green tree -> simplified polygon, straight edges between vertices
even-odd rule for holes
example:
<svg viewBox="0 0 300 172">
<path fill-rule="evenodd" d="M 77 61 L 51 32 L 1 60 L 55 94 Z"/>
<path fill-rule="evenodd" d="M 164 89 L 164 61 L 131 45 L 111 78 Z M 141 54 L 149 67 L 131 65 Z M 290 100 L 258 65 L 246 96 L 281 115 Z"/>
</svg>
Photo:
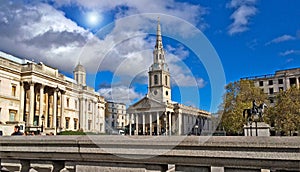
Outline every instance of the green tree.
<svg viewBox="0 0 300 172">
<path fill-rule="evenodd" d="M 226 92 L 223 98 L 223 102 L 220 108 L 219 112 L 222 116 L 221 124 L 229 135 L 234 135 L 241 134 L 243 130 L 243 126 L 246 122 L 246 120 L 243 116 L 243 110 L 245 109 L 252 108 L 252 101 L 256 99 L 257 104 L 265 102 L 267 100 L 267 96 L 258 88 L 254 86 L 254 82 L 250 80 L 242 80 L 231 83 L 225 86 Z"/>
<path fill-rule="evenodd" d="M 280 91 L 278 95 L 276 97 L 276 103 L 274 107 L 269 110 L 268 109 L 267 118 L 276 131 L 284 132 L 285 135 L 291 135 L 293 131 L 299 131 L 300 129 L 300 90 L 295 87 L 293 87 L 285 91 Z"/>
</svg>

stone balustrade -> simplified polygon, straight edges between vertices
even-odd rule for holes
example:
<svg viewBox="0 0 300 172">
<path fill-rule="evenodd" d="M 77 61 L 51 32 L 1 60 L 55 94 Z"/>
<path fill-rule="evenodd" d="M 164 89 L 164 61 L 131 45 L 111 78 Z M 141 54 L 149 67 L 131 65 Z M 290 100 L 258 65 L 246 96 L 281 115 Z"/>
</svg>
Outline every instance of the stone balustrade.
<svg viewBox="0 0 300 172">
<path fill-rule="evenodd" d="M 173 171 L 210 171 L 214 172 L 233 171 L 299 171 L 300 167 L 300 137 L 215 137 L 207 137 L 203 136 L 199 137 L 189 136 L 187 137 L 177 136 L 170 137 L 116 136 L 24 136 L 16 137 L 0 137 L 0 158 L 4 167 L 6 162 L 12 161 L 21 166 L 21 171 L 29 171 L 30 168 L 38 168 L 34 163 L 40 164 L 47 163 L 53 166 L 52 171 L 81 171 L 82 167 L 89 168 L 108 168 L 112 171 L 120 171 L 120 169 L 131 169 L 128 171 Z"/>
</svg>

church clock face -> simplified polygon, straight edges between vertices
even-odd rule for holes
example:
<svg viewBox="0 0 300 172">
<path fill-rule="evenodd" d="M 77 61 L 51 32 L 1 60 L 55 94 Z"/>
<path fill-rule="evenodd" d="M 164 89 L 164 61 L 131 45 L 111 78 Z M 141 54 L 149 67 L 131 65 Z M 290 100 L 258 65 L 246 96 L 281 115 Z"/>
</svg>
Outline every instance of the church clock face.
<svg viewBox="0 0 300 172">
<path fill-rule="evenodd" d="M 158 91 L 157 93 L 157 90 L 154 90 L 153 93 L 155 95 L 157 95 Z"/>
</svg>

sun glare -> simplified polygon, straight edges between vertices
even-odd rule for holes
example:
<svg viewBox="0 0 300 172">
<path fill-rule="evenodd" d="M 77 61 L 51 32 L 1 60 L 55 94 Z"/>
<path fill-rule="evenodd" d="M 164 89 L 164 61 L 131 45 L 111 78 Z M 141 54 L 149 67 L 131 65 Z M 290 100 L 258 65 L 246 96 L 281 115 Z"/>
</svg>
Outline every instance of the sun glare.
<svg viewBox="0 0 300 172">
<path fill-rule="evenodd" d="M 93 11 L 94 12 L 91 12 L 87 13 L 87 21 L 90 26 L 95 26 L 99 24 L 101 22 L 102 18 L 101 14 L 98 13 Z"/>
</svg>

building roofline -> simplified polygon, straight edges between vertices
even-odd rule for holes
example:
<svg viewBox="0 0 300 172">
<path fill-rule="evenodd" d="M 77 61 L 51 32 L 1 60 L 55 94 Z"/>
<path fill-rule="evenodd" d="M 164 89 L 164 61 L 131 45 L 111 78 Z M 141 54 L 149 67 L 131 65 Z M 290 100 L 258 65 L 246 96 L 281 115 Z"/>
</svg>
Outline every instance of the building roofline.
<svg viewBox="0 0 300 172">
<path fill-rule="evenodd" d="M 274 74 L 259 75 L 246 77 L 240 78 L 242 80 L 251 80 L 262 79 L 266 79 L 274 77 L 278 74 L 291 71 L 295 70 L 299 70 L 300 73 L 300 67 L 294 67 L 296 68 L 292 68 L 286 69 L 276 70 Z"/>
</svg>

